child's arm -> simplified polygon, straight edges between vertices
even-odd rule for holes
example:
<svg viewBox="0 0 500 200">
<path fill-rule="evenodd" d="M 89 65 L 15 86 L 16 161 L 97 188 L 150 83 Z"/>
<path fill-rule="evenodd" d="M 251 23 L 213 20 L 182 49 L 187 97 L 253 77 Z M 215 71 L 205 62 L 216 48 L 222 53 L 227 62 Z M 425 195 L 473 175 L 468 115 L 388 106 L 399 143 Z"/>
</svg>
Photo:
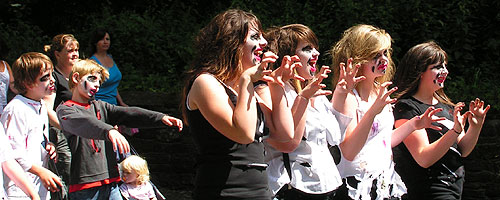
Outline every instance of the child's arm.
<svg viewBox="0 0 500 200">
<path fill-rule="evenodd" d="M 43 167 L 36 165 L 32 165 L 32 166 L 28 171 L 36 175 L 40 178 L 43 185 L 48 190 L 52 192 L 56 192 L 59 191 L 59 187 L 62 187 L 62 183 L 60 178 L 49 170 Z"/>
<path fill-rule="evenodd" d="M 166 115 L 164 115 L 164 118 L 163 116 L 162 121 L 165 125 L 170 126 L 174 126 L 178 127 L 180 133 L 181 130 L 182 132 L 183 126 L 182 120 L 181 120 L 177 118 Z"/>
<path fill-rule="evenodd" d="M 34 189 L 34 187 L 32 183 L 28 180 L 26 175 L 24 171 L 21 167 L 14 159 L 10 159 L 3 162 L 2 163 L 2 168 L 4 173 L 20 188 L 21 188 L 26 195 L 30 196 L 31 199 L 35 200 L 39 200 L 40 198 L 38 194 Z"/>
</svg>

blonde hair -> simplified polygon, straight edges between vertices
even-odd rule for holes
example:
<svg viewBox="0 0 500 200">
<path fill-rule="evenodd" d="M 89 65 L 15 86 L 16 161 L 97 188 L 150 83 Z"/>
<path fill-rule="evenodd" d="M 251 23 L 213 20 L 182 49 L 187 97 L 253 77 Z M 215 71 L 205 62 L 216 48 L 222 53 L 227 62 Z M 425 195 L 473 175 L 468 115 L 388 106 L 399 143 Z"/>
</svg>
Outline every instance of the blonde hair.
<svg viewBox="0 0 500 200">
<path fill-rule="evenodd" d="M 148 165 L 146 160 L 140 157 L 135 155 L 131 155 L 121 162 L 119 166 L 120 174 L 124 175 L 122 174 L 125 172 L 129 173 L 133 171 L 134 172 L 138 175 L 137 179 L 137 184 L 140 185 L 150 180 Z"/>
<path fill-rule="evenodd" d="M 57 64 L 57 60 L 54 53 L 56 51 L 60 51 L 65 48 L 68 43 L 72 42 L 77 46 L 75 47 L 79 48 L 79 43 L 75 37 L 71 34 L 61 34 L 54 36 L 54 37 L 51 44 L 49 45 L 44 45 L 44 50 L 49 56 L 52 60 L 53 62 Z"/>
<path fill-rule="evenodd" d="M 349 58 L 353 58 L 353 66 L 356 64 L 363 64 L 373 59 L 380 50 L 387 49 L 387 57 L 389 61 L 388 66 L 384 75 L 380 77 L 376 78 L 376 82 L 381 83 L 391 80 L 394 74 L 394 64 L 391 57 L 392 49 L 391 50 L 392 39 L 390 35 L 383 29 L 378 28 L 371 25 L 361 24 L 349 28 L 344 32 L 342 37 L 332 48 L 329 53 L 332 55 L 332 67 L 334 72 L 333 81 L 333 85 L 337 84 L 339 76 L 339 66 L 341 62 L 346 63 Z M 358 75 L 363 71 L 360 68 Z"/>
<path fill-rule="evenodd" d="M 24 94 L 27 92 L 28 88 L 35 85 L 37 77 L 43 73 L 49 70 L 53 70 L 53 65 L 49 57 L 44 54 L 36 52 L 23 53 L 13 64 L 12 67 L 12 71 L 14 78 L 14 87 L 18 90 L 20 94 Z"/>
<path fill-rule="evenodd" d="M 72 77 L 74 73 L 78 73 L 80 78 L 88 74 L 99 73 L 101 76 L 100 84 L 101 84 L 109 77 L 109 73 L 106 68 L 105 68 L 93 60 L 89 59 L 85 59 L 81 60 L 81 59 L 76 62 L 72 68 L 70 75 L 70 79 Z M 76 83 L 71 79 L 69 82 L 69 87 L 71 91 L 74 88 L 77 83 Z"/>
</svg>

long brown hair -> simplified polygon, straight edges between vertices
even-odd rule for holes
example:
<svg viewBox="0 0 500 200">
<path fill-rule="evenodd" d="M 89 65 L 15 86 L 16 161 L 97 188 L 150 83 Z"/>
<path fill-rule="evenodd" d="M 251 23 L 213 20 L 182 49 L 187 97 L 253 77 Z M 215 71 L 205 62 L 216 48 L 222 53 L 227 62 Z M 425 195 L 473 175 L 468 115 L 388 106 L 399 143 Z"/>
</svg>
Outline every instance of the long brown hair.
<svg viewBox="0 0 500 200">
<path fill-rule="evenodd" d="M 243 72 L 241 61 L 243 54 L 243 47 L 248 31 L 253 27 L 261 31 L 262 25 L 256 16 L 252 13 L 237 9 L 230 9 L 219 14 L 212 19 L 209 24 L 202 28 L 195 39 L 194 45 L 195 55 L 190 69 L 186 73 L 186 78 L 181 105 L 184 121 L 187 125 L 186 110 L 186 103 L 187 95 L 194 79 L 201 73 L 208 73 L 212 75 L 223 82 L 225 82 L 236 79 Z"/>
<path fill-rule="evenodd" d="M 422 74 L 427 70 L 429 65 L 439 63 L 448 62 L 447 53 L 434 41 L 427 42 L 416 45 L 410 49 L 408 51 L 403 57 L 399 64 L 395 75 L 394 82 L 395 85 L 402 89 L 400 92 L 396 93 L 396 98 L 400 99 L 412 96 L 418 91 L 418 89 Z M 453 106 L 454 104 L 447 96 L 444 92 L 443 87 L 434 93 L 434 96 L 439 102 Z"/>
<path fill-rule="evenodd" d="M 392 37 L 383 29 L 378 28 L 371 25 L 361 24 L 349 28 L 344 32 L 342 37 L 332 48 L 329 53 L 332 55 L 332 66 L 334 74 L 332 85 L 336 85 L 339 77 L 339 66 L 341 62 L 346 63 L 349 58 L 353 58 L 353 65 L 366 63 L 373 59 L 378 52 L 383 49 L 388 49 L 387 56 L 389 62 L 384 76 L 376 78 L 377 83 L 382 83 L 391 80 L 394 73 L 394 65 L 391 56 Z M 358 70 L 358 76 L 362 71 L 363 70 Z"/>
<path fill-rule="evenodd" d="M 279 66 L 281 65 L 282 58 L 287 55 L 293 56 L 298 45 L 299 41 L 304 41 L 311 44 L 315 48 L 319 50 L 318 39 L 312 30 L 308 27 L 304 25 L 300 24 L 291 24 L 280 27 L 273 27 L 268 30 L 265 34 L 264 38 L 268 41 L 268 45 L 265 48 L 265 50 L 271 51 L 278 55 L 279 59 L 274 64 L 270 64 L 270 67 Z M 299 81 L 294 79 L 289 80 L 295 88 L 296 92 L 300 92 L 302 89 Z"/>
</svg>

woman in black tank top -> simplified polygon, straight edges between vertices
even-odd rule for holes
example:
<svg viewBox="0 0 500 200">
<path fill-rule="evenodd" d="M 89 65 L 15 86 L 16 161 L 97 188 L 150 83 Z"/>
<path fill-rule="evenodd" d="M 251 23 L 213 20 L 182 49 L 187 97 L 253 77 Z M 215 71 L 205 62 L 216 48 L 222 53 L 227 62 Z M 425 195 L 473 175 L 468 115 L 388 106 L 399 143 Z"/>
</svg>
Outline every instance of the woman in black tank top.
<svg viewBox="0 0 500 200">
<path fill-rule="evenodd" d="M 187 75 L 187 82 L 184 88 L 182 106 L 184 120 L 193 136 L 198 152 L 197 156 L 195 186 L 193 193 L 193 199 L 271 199 L 271 194 L 268 188 L 263 140 L 269 138 L 281 141 L 288 141 L 292 139 L 294 126 L 290 110 L 286 102 L 280 80 L 284 74 L 292 74 L 293 68 L 279 68 L 273 72 L 267 69 L 268 63 L 276 62 L 277 56 L 271 52 L 263 53 L 263 49 L 268 43 L 262 36 L 262 27 L 255 15 L 245 11 L 232 9 L 218 14 L 208 25 L 201 29 L 195 41 L 196 55 L 191 69 Z M 263 104 L 255 93 L 253 84 L 261 80 L 267 81 L 271 86 L 272 106 Z"/>
</svg>

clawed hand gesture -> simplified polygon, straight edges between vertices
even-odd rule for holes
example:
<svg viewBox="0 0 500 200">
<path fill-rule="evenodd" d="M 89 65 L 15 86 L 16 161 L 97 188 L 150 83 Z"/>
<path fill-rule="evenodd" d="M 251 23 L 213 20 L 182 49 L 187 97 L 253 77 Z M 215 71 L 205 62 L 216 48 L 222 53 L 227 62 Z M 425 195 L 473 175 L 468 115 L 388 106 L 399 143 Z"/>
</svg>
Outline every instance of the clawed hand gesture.
<svg viewBox="0 0 500 200">
<path fill-rule="evenodd" d="M 347 62 L 347 67 L 346 64 L 342 62 L 339 66 L 340 70 L 339 71 L 339 77 L 338 82 L 336 86 L 336 90 L 339 90 L 339 92 L 347 93 L 353 90 L 356 84 L 366 79 L 366 77 L 364 76 L 356 77 L 356 75 L 361 65 L 357 63 L 354 67 L 352 66 L 353 58 L 349 58 Z"/>
<path fill-rule="evenodd" d="M 436 122 L 447 119 L 443 117 L 435 117 L 435 114 L 440 112 L 444 109 L 440 108 L 437 108 L 437 109 L 432 106 L 431 106 L 421 115 L 416 117 L 417 120 L 416 121 L 414 125 L 416 130 L 424 128 L 430 128 L 440 131 L 438 130 L 442 130 L 442 128 L 438 126 L 432 125 L 432 123 Z"/>
<path fill-rule="evenodd" d="M 278 84 L 283 87 L 285 82 L 291 79 L 296 79 L 302 81 L 306 80 L 304 78 L 295 73 L 295 69 L 299 67 L 302 67 L 299 57 L 295 55 L 296 56 L 291 56 L 291 57 L 287 55 L 282 58 L 281 66 L 274 70 L 271 74 L 272 81 L 267 81 Z"/>
<path fill-rule="evenodd" d="M 468 123 L 472 126 L 482 126 L 483 124 L 487 113 L 490 108 L 490 105 L 487 105 L 484 109 L 484 101 L 482 101 L 478 98 L 474 99 L 476 100 L 470 102 L 469 107 L 469 111 L 470 115 L 468 115 Z"/>
<path fill-rule="evenodd" d="M 392 99 L 391 100 L 390 95 L 398 89 L 397 87 L 392 88 L 391 90 L 387 90 L 387 87 L 393 83 L 391 82 L 383 82 L 379 87 L 379 89 L 378 94 L 376 99 L 372 105 L 370 109 L 374 109 L 373 111 L 377 114 L 379 114 L 387 104 L 391 104 L 396 102 L 396 99 Z"/>
<path fill-rule="evenodd" d="M 325 95 L 329 95 L 333 93 L 329 90 L 321 90 L 326 87 L 326 85 L 321 83 L 324 79 L 328 77 L 328 73 L 332 72 L 331 71 L 328 66 L 322 66 L 320 70 L 305 88 L 301 91 L 300 96 L 302 96 L 308 99 L 314 96 Z"/>
</svg>

